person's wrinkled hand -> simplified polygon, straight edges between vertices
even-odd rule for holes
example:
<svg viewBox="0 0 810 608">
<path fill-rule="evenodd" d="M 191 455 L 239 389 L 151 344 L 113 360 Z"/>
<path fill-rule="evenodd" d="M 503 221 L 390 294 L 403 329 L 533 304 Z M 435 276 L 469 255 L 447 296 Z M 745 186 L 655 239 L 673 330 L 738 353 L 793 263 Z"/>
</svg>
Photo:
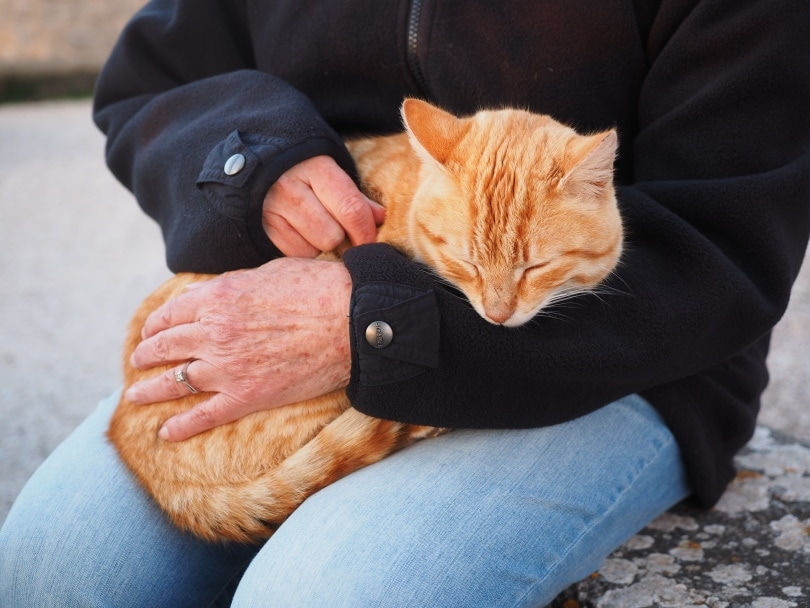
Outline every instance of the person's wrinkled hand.
<svg viewBox="0 0 810 608">
<path fill-rule="evenodd" d="M 315 397 L 348 385 L 351 365 L 348 312 L 352 280 L 342 263 L 296 258 L 281 258 L 254 269 L 235 271 L 196 285 L 152 313 L 144 326 L 142 341 L 132 354 L 132 364 L 143 369 L 164 363 L 192 361 L 187 370 L 189 381 L 198 391 L 212 393 L 211 397 L 192 409 L 168 420 L 158 435 L 163 439 L 180 440 L 251 413 Z M 136 403 L 150 404 L 188 395 L 188 389 L 174 378 L 174 369 L 136 384 L 127 391 L 127 398 Z"/>
<path fill-rule="evenodd" d="M 263 226 L 269 238 L 281 252 L 288 256 L 314 257 L 323 251 L 332 251 L 347 238 L 353 246 L 376 241 L 377 226 L 383 222 L 386 209 L 362 194 L 349 176 L 329 156 L 318 156 L 301 162 L 284 173 L 269 190 L 263 202 Z"/>
</svg>

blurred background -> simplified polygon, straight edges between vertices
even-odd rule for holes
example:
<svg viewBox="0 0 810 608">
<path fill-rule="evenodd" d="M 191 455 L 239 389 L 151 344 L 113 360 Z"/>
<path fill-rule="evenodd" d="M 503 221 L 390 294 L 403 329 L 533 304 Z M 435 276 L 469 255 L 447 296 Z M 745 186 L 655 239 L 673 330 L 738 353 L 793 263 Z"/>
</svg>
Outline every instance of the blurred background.
<svg viewBox="0 0 810 608">
<path fill-rule="evenodd" d="M 0 523 L 4 520 L 14 498 L 38 465 L 102 398 L 114 391 L 121 383 L 119 356 L 126 323 L 140 300 L 169 274 L 164 265 L 162 240 L 157 226 L 139 210 L 131 195 L 116 182 L 104 165 L 104 138 L 92 123 L 90 97 L 95 79 L 124 24 L 146 0 L 0 0 Z"/>
<path fill-rule="evenodd" d="M 0 99 L 6 101 L 83 94 L 90 90 L 98 70 L 112 47 L 119 32 L 130 16 L 144 4 L 146 0 L 0 0 Z"/>
<path fill-rule="evenodd" d="M 16 494 L 38 465 L 90 411 L 121 384 L 119 354 L 126 323 L 140 300 L 167 277 L 158 227 L 140 211 L 131 195 L 114 180 L 104 165 L 104 138 L 92 123 L 90 93 L 99 70 L 126 20 L 144 3 L 140 0 L 0 0 L 0 523 L 4 520 Z M 797 437 L 810 441 L 810 364 L 807 357 L 810 341 L 810 270 L 806 263 L 787 314 L 775 332 L 771 357 L 772 382 L 764 398 L 762 423 Z"/>
</svg>

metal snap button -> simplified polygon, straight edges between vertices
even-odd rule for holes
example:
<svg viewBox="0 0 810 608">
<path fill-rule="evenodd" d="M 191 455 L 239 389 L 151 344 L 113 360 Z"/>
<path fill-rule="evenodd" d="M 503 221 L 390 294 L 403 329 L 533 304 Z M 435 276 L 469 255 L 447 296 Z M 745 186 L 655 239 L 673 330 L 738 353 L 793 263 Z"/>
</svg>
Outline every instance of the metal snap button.
<svg viewBox="0 0 810 608">
<path fill-rule="evenodd" d="M 368 325 L 365 334 L 366 340 L 372 347 L 380 349 L 389 346 L 393 339 L 393 331 L 390 325 L 383 321 L 375 321 Z"/>
<path fill-rule="evenodd" d="M 238 174 L 244 167 L 246 163 L 245 156 L 237 152 L 228 158 L 224 166 L 224 171 L 227 175 L 232 176 Z"/>
</svg>

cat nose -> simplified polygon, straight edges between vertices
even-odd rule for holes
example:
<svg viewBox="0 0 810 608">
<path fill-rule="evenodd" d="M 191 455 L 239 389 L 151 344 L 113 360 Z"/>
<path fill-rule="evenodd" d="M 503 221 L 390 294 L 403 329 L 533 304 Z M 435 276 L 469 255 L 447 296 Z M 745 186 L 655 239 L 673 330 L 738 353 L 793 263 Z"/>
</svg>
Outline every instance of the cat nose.
<svg viewBox="0 0 810 608">
<path fill-rule="evenodd" d="M 495 324 L 502 324 L 508 320 L 514 314 L 514 308 L 502 304 L 491 307 L 487 307 L 485 310 L 486 317 Z"/>
<path fill-rule="evenodd" d="M 482 299 L 482 308 L 487 319 L 496 324 L 502 324 L 512 317 L 516 309 L 516 298 L 513 288 L 500 282 L 492 281 L 485 290 Z"/>
</svg>

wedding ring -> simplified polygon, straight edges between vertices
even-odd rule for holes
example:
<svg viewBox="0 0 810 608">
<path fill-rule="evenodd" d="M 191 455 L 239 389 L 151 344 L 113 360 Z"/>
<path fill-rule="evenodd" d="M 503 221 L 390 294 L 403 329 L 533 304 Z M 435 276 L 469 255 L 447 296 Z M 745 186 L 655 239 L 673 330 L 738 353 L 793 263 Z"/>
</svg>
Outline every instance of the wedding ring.
<svg viewBox="0 0 810 608">
<path fill-rule="evenodd" d="M 184 384 L 187 389 L 193 394 L 199 391 L 191 385 L 188 378 L 187 371 L 190 364 L 193 360 L 188 360 L 182 368 L 175 370 L 174 375 L 176 382 Z"/>
</svg>

